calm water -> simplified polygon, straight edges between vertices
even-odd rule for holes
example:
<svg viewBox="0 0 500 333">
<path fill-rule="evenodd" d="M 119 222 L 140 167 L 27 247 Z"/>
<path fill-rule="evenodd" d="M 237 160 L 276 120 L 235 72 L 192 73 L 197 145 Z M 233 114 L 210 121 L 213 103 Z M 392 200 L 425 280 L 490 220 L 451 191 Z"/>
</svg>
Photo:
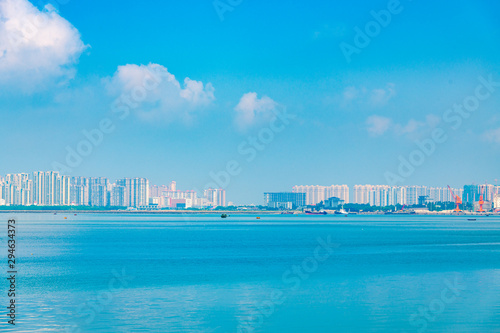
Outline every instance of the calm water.
<svg viewBox="0 0 500 333">
<path fill-rule="evenodd" d="M 372 216 L 339 217 L 335 216 L 262 216 L 261 221 L 252 216 L 232 216 L 225 221 L 216 216 L 143 215 L 67 214 L 15 214 L 17 221 L 18 282 L 16 331 L 74 332 L 366 332 L 500 332 L 500 218 L 482 217 L 471 223 L 464 217 Z M 2 276 L 6 276 L 6 214 L 0 214 L 3 225 L 1 237 Z M 2 278 L 1 312 L 6 312 L 8 282 Z M 6 316 L 1 316 L 0 330 L 7 331 Z"/>
</svg>

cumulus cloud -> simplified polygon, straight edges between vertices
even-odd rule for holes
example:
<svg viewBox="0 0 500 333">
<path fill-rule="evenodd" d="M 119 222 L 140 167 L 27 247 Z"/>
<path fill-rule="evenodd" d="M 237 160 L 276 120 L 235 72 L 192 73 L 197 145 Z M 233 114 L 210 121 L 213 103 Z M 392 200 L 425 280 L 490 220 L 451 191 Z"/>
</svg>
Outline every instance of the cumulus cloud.
<svg viewBox="0 0 500 333">
<path fill-rule="evenodd" d="M 239 129 L 243 131 L 254 125 L 267 121 L 273 118 L 275 114 L 274 111 L 279 104 L 266 95 L 259 99 L 257 93 L 250 92 L 243 95 L 237 105 L 234 109 L 236 112 L 235 122 Z"/>
<path fill-rule="evenodd" d="M 369 104 L 375 107 L 383 106 L 387 104 L 391 98 L 392 99 L 396 94 L 394 84 L 390 83 L 384 88 L 376 89 L 372 90 L 369 95 Z"/>
<path fill-rule="evenodd" d="M 374 108 L 385 106 L 396 94 L 395 84 L 389 83 L 383 88 L 368 89 L 365 87 L 358 87 L 352 86 L 346 87 L 342 93 L 341 102 L 341 106 L 346 107 L 355 103 L 359 105 Z"/>
<path fill-rule="evenodd" d="M 117 98 L 119 102 L 125 105 L 136 113 L 138 117 L 147 120 L 163 120 L 172 121 L 178 119 L 189 122 L 195 113 L 209 107 L 215 99 L 212 83 L 203 84 L 203 82 L 185 78 L 182 85 L 164 66 L 151 63 L 147 65 L 128 64 L 123 66 L 119 66 L 115 74 L 103 80 L 109 94 Z"/>
<path fill-rule="evenodd" d="M 0 0 L 0 83 L 12 85 L 20 85 L 25 90 L 30 90 L 36 87 L 42 87 L 48 82 L 56 82 L 70 78 L 75 74 L 74 66 L 81 54 L 87 47 L 82 41 L 78 30 L 58 14 L 54 7 L 47 5 L 40 11 L 27 0 Z"/>
<path fill-rule="evenodd" d="M 375 136 L 380 136 L 384 134 L 390 128 L 392 124 L 392 120 L 390 118 L 379 116 L 374 115 L 374 116 L 369 117 L 366 122 L 367 126 L 367 129 L 370 135 Z"/>
<path fill-rule="evenodd" d="M 498 129 L 495 129 L 487 131 L 483 134 L 483 138 L 487 141 L 494 143 L 500 144 L 500 128 L 496 128 Z"/>
<path fill-rule="evenodd" d="M 389 131 L 398 136 L 406 136 L 412 139 L 416 139 L 426 134 L 440 123 L 440 118 L 431 114 L 426 116 L 425 121 L 420 121 L 413 119 L 408 120 L 406 124 L 401 124 L 394 121 L 391 118 L 375 115 L 368 117 L 366 122 L 368 133 L 372 136 L 380 136 Z"/>
</svg>

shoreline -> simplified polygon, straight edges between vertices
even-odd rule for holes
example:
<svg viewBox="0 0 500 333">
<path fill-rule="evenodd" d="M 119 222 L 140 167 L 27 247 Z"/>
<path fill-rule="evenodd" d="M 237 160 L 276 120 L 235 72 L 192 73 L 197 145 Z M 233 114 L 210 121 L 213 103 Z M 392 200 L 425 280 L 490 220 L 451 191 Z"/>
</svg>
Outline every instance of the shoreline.
<svg viewBox="0 0 500 333">
<path fill-rule="evenodd" d="M 112 214 L 161 215 L 167 215 L 171 214 L 175 215 L 192 214 L 215 215 L 227 214 L 240 215 L 283 215 L 288 216 L 292 215 L 307 216 L 319 216 L 317 215 L 310 215 L 302 212 L 292 213 L 285 213 L 274 211 L 223 211 L 201 210 L 171 210 L 165 211 L 143 210 L 60 210 L 0 210 L 0 214 L 13 214 L 18 213 L 23 214 L 27 214 L 31 213 L 36 214 L 77 214 Z M 496 212 L 481 213 L 477 212 L 462 212 L 458 213 L 452 212 L 418 212 L 410 214 L 408 213 L 396 213 L 386 214 L 382 212 L 359 212 L 361 213 L 349 214 L 334 214 L 330 213 L 322 216 L 351 216 L 360 215 L 365 216 L 369 215 L 410 216 L 482 216 L 486 217 L 491 216 L 500 216 L 500 213 Z"/>
</svg>

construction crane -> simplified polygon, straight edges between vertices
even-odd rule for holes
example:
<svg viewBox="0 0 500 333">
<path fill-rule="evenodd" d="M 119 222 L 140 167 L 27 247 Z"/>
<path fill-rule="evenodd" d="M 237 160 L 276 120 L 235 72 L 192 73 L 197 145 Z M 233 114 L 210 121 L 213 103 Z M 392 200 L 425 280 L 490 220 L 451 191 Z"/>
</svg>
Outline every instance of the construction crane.
<svg viewBox="0 0 500 333">
<path fill-rule="evenodd" d="M 454 210 L 456 212 L 461 212 L 460 207 L 460 206 L 462 203 L 462 198 L 461 200 L 460 196 L 454 194 L 454 193 L 448 184 L 448 188 L 455 201 L 456 207 Z"/>
<path fill-rule="evenodd" d="M 487 182 L 486 184 L 482 189 L 478 203 L 479 204 L 479 208 L 478 212 L 485 212 L 484 208 L 483 210 L 484 200 L 484 193 L 487 186 Z"/>
</svg>

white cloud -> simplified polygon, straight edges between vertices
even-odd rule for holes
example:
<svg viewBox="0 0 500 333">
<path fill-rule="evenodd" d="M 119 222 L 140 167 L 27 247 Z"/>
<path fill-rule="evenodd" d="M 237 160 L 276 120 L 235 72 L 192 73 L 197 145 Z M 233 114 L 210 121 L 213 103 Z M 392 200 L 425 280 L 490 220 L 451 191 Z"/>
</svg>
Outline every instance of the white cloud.
<svg viewBox="0 0 500 333">
<path fill-rule="evenodd" d="M 425 123 L 417 121 L 414 119 L 410 119 L 406 125 L 396 124 L 394 124 L 394 130 L 397 135 L 401 135 L 414 133 L 418 130 L 423 126 L 425 125 Z"/>
<path fill-rule="evenodd" d="M 374 89 L 370 92 L 369 100 L 369 104 L 374 107 L 378 107 L 386 105 L 389 101 L 391 99 L 396 95 L 394 84 L 390 83 L 388 84 L 387 84 L 386 88 Z"/>
<path fill-rule="evenodd" d="M 110 95 L 118 98 L 131 109 L 141 118 L 147 120 L 164 120 L 171 121 L 178 119 L 189 122 L 197 111 L 203 110 L 215 101 L 214 89 L 211 83 L 204 84 L 200 81 L 196 81 L 189 78 L 185 78 L 182 86 L 173 74 L 169 73 L 166 67 L 151 63 L 147 65 L 128 64 L 123 66 L 119 66 L 117 71 L 112 77 L 104 79 L 104 83 Z"/>
<path fill-rule="evenodd" d="M 255 92 L 249 92 L 242 96 L 238 104 L 234 109 L 236 112 L 235 122 L 239 129 L 243 131 L 254 125 L 270 120 L 274 115 L 274 111 L 279 104 L 267 96 L 263 96 L 260 100 Z"/>
<path fill-rule="evenodd" d="M 77 62 L 80 55 L 87 47 L 81 40 L 78 30 L 58 14 L 52 6 L 48 4 L 41 12 L 27 0 L 0 0 L 0 83 L 12 85 L 20 85 L 25 90 L 30 90 L 36 87 L 43 87 L 46 82 L 66 80 L 74 75 L 75 71 L 73 65 Z"/>
<path fill-rule="evenodd" d="M 374 115 L 369 117 L 366 122 L 367 124 L 367 129 L 370 135 L 375 136 L 380 136 L 384 134 L 387 130 L 389 130 L 392 124 L 392 120 L 390 118 L 379 116 Z"/>
<path fill-rule="evenodd" d="M 388 83 L 385 88 L 368 89 L 365 87 L 359 87 L 352 86 L 346 87 L 342 93 L 341 106 L 345 107 L 350 105 L 356 103 L 362 106 L 366 106 L 372 108 L 376 108 L 384 106 L 396 95 L 395 85 L 392 83 Z"/>
<path fill-rule="evenodd" d="M 490 142 L 497 143 L 499 143 L 500 145 L 500 128 L 495 129 L 491 130 L 490 130 L 484 133 L 483 136 L 484 139 Z"/>
<path fill-rule="evenodd" d="M 440 123 L 440 118 L 431 114 L 426 116 L 425 121 L 418 121 L 414 119 L 410 119 L 406 124 L 395 123 L 391 118 L 375 115 L 367 118 L 367 130 L 370 135 L 375 136 L 380 136 L 391 130 L 395 135 L 400 136 L 404 135 L 412 139 L 416 139 L 424 135 L 428 134 L 428 132 L 436 127 Z"/>
<path fill-rule="evenodd" d="M 350 86 L 352 87 L 348 87 L 344 90 L 343 95 L 344 101 L 349 102 L 353 100 L 359 96 L 360 92 L 356 87 Z"/>
</svg>

